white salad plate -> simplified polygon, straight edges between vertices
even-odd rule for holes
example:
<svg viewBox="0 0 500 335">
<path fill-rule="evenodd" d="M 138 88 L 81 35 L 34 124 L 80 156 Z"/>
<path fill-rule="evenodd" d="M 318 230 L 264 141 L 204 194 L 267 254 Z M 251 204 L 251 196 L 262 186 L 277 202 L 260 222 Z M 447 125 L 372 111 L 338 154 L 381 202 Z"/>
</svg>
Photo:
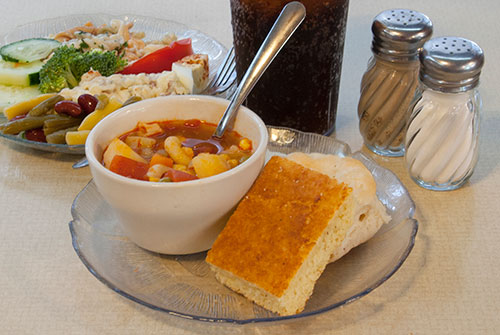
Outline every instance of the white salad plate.
<svg viewBox="0 0 500 335">
<path fill-rule="evenodd" d="M 183 256 L 168 256 L 147 251 L 137 246 L 126 237 L 110 207 L 105 202 L 92 181 L 76 196 L 72 206 L 73 219 L 69 224 L 74 249 L 84 264 L 95 277 L 112 290 L 137 303 L 175 316 L 202 321 L 235 323 L 268 322 L 312 316 L 332 310 L 363 297 L 383 283 L 397 271 L 406 259 L 413 247 L 419 223 L 413 218 L 415 206 L 406 188 L 392 172 L 380 166 L 360 152 L 351 154 L 348 145 L 332 138 L 310 133 L 305 133 L 287 128 L 268 127 L 269 135 L 268 158 L 273 155 L 282 155 L 297 151 L 326 153 L 352 157 L 359 160 L 372 172 L 377 184 L 377 195 L 393 219 L 383 226 L 373 238 L 352 250 L 340 260 L 328 265 L 316 284 L 314 291 L 303 312 L 292 316 L 280 316 L 264 309 L 222 285 L 215 278 L 205 261 L 206 252 Z"/>
<path fill-rule="evenodd" d="M 133 22 L 134 24 L 130 31 L 140 32 L 144 32 L 145 36 L 144 40 L 155 40 L 159 39 L 168 33 L 175 33 L 178 39 L 191 38 L 194 52 L 207 54 L 209 58 L 210 75 L 210 79 L 214 77 L 218 68 L 222 63 L 227 52 L 227 48 L 211 37 L 199 31 L 191 29 L 183 24 L 172 21 L 136 15 L 81 14 L 79 15 L 71 15 L 33 22 L 19 26 L 4 36 L 0 37 L 0 42 L 2 45 L 27 38 L 38 37 L 44 37 L 90 22 L 97 26 L 104 24 L 109 24 L 112 19 L 118 19 L 128 22 Z M 45 151 L 73 154 L 85 154 L 84 145 L 78 145 L 70 146 L 63 144 L 52 144 L 27 140 L 14 135 L 5 135 L 0 132 L 0 136 L 19 145 Z M 7 121 L 3 114 L 4 113 L 0 113 L 0 123 Z"/>
</svg>

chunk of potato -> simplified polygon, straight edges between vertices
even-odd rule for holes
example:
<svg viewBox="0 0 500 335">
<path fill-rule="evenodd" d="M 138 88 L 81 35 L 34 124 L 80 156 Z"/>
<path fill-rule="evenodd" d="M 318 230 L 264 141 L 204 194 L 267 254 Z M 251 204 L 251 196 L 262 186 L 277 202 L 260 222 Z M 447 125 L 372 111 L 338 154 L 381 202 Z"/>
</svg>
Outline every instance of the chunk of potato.
<svg viewBox="0 0 500 335">
<path fill-rule="evenodd" d="M 117 138 L 115 138 L 108 146 L 105 151 L 103 157 L 103 162 L 105 167 L 109 168 L 114 157 L 117 155 L 132 159 L 142 163 L 147 163 L 147 161 L 143 158 L 131 148 L 124 142 Z"/>
<path fill-rule="evenodd" d="M 196 173 L 199 178 L 203 178 L 218 174 L 226 171 L 230 169 L 229 165 L 225 159 L 219 155 L 206 153 L 201 153 L 192 159 L 192 165 Z"/>
</svg>

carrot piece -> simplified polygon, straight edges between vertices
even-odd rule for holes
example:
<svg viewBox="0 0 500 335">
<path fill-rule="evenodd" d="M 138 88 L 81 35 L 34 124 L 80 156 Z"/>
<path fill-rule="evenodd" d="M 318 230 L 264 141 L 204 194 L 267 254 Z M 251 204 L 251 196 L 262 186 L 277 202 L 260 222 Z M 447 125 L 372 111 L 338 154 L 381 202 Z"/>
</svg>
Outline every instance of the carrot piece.
<svg viewBox="0 0 500 335">
<path fill-rule="evenodd" d="M 172 167 L 173 165 L 173 160 L 170 158 L 166 156 L 162 155 L 158 153 L 155 153 L 151 159 L 149 166 L 151 166 L 150 167 L 154 165 L 159 164 L 169 167 Z"/>
<path fill-rule="evenodd" d="M 199 179 L 197 177 L 186 172 L 181 171 L 173 169 L 169 169 L 165 174 L 168 178 L 169 177 L 172 182 L 179 182 L 193 180 Z"/>
<path fill-rule="evenodd" d="M 113 158 L 109 167 L 109 170 L 120 175 L 131 178 L 141 180 L 148 180 L 146 175 L 149 168 L 149 166 L 147 163 L 139 162 L 135 160 L 119 155 L 115 155 L 115 157 Z"/>
</svg>

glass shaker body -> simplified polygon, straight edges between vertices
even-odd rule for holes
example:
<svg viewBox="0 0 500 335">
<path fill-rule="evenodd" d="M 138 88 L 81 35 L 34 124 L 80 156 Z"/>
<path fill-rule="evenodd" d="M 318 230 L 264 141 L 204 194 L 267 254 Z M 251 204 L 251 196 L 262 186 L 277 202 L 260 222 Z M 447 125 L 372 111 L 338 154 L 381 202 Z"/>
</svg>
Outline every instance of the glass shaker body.
<svg viewBox="0 0 500 335">
<path fill-rule="evenodd" d="M 418 52 L 432 34 L 433 29 L 431 20 L 422 13 L 407 9 L 389 9 L 380 13 L 374 18 L 371 29 L 373 34 L 371 50 L 373 54 L 361 83 L 361 93 L 358 105 L 359 128 L 365 144 L 370 150 L 380 155 L 397 157 L 404 155 L 404 133 L 406 128 L 407 112 L 414 95 L 418 80 L 419 67 Z"/>
<path fill-rule="evenodd" d="M 412 108 L 405 139 L 406 150 L 405 159 L 410 176 L 419 185 L 428 189 L 445 191 L 459 188 L 467 181 L 474 171 L 478 158 L 479 112 L 482 104 L 479 92 L 476 87 L 465 92 L 447 93 L 429 88 L 420 83 Z"/>
<path fill-rule="evenodd" d="M 419 54 L 420 64 L 419 87 L 412 107 L 405 139 L 405 160 L 411 178 L 419 185 L 428 189 L 445 191 L 459 188 L 469 179 L 473 172 L 478 159 L 479 114 L 481 107 L 481 99 L 478 89 L 480 75 L 484 62 L 483 50 L 475 43 L 462 37 L 444 36 L 427 41 Z"/>
<path fill-rule="evenodd" d="M 418 59 L 393 61 L 375 55 L 369 61 L 368 68 L 361 81 L 361 93 L 358 105 L 359 129 L 365 144 L 370 150 L 380 155 L 397 157 L 404 155 L 404 137 L 409 108 L 415 94 L 418 83 L 419 65 Z"/>
</svg>

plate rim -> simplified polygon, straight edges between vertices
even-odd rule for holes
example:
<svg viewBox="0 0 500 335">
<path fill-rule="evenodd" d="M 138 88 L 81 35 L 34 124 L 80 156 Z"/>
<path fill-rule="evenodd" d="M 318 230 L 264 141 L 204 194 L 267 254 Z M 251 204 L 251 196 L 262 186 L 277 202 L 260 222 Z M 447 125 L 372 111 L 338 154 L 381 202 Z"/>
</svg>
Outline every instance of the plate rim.
<svg viewBox="0 0 500 335">
<path fill-rule="evenodd" d="M 395 266 L 388 272 L 374 283 L 360 292 L 334 304 L 311 311 L 292 315 L 261 318 L 238 319 L 228 318 L 204 317 L 176 311 L 157 306 L 141 299 L 137 298 L 114 285 L 95 270 L 80 249 L 78 243 L 78 238 L 74 226 L 76 221 L 80 219 L 77 213 L 76 204 L 80 196 L 90 187 L 96 187 L 92 178 L 87 184 L 77 195 L 74 200 L 71 207 L 72 220 L 68 223 L 72 241 L 72 245 L 76 253 L 89 272 L 94 275 L 97 279 L 111 290 L 128 299 L 156 311 L 160 311 L 170 315 L 187 319 L 205 322 L 237 324 L 241 325 L 251 323 L 263 323 L 276 322 L 288 320 L 295 320 L 315 316 L 323 313 L 351 303 L 365 296 L 377 288 L 389 279 L 399 270 L 410 254 L 414 247 L 419 227 L 419 222 L 413 217 L 415 210 L 415 204 L 406 187 L 392 171 L 378 164 L 368 156 L 359 151 L 352 153 L 348 144 L 335 138 L 313 133 L 308 133 L 285 127 L 278 127 L 268 126 L 269 132 L 273 129 L 283 130 L 287 130 L 319 138 L 324 137 L 346 146 L 348 156 L 359 154 L 379 167 L 392 175 L 399 180 L 400 184 L 407 193 L 412 205 L 407 217 L 397 224 L 390 228 L 391 229 L 407 224 L 412 226 L 408 243 L 404 251 L 400 256 Z"/>
<path fill-rule="evenodd" d="M 399 270 L 410 254 L 414 247 L 419 225 L 418 221 L 412 217 L 404 221 L 410 221 L 413 226 L 410 236 L 410 242 L 398 261 L 396 266 L 389 272 L 372 285 L 361 292 L 332 305 L 323 308 L 308 312 L 303 312 L 293 315 L 262 318 L 239 319 L 225 318 L 217 318 L 203 317 L 159 307 L 141 299 L 137 298 L 114 285 L 98 273 L 92 266 L 80 250 L 77 241 L 77 237 L 74 226 L 74 219 L 68 223 L 70 232 L 72 239 L 72 245 L 80 260 L 91 274 L 107 287 L 111 290 L 132 301 L 156 311 L 159 311 L 180 318 L 205 322 L 239 324 L 276 322 L 288 320 L 299 319 L 315 316 L 351 303 L 365 296 L 377 288 L 385 282 Z M 93 183 L 93 179 L 84 188 L 81 192 L 83 192 L 89 184 Z M 398 226 L 405 223 L 401 222 Z"/>
</svg>

